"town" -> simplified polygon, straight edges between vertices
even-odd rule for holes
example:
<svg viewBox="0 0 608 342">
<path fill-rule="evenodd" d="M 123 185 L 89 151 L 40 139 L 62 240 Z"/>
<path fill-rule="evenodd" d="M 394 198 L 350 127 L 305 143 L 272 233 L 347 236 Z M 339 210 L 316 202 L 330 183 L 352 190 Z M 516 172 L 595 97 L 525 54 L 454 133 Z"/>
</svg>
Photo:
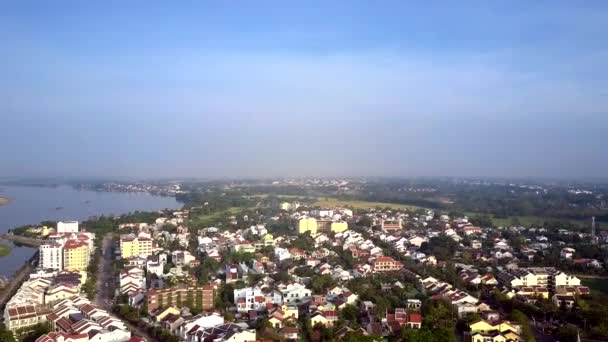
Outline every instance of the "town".
<svg viewBox="0 0 608 342">
<path fill-rule="evenodd" d="M 4 307 L 5 328 L 17 338 L 37 335 L 36 342 L 165 340 L 194 342 L 215 341 L 396 341 L 400 340 L 489 342 L 550 340 L 551 335 L 564 342 L 584 336 L 599 338 L 606 335 L 606 317 L 597 316 L 602 309 L 598 295 L 584 283 L 585 278 L 605 275 L 605 261 L 592 258 L 590 250 L 608 244 L 608 235 L 594 230 L 575 231 L 548 227 L 478 226 L 465 216 L 406 206 L 358 208 L 344 206 L 322 207 L 305 198 L 287 197 L 282 201 L 272 196 L 257 198 L 254 205 L 226 209 L 211 199 L 186 205 L 182 210 L 132 214 L 83 222 L 57 222 L 55 227 L 32 227 L 15 233 L 36 237 L 40 242 L 37 266 Z"/>
</svg>

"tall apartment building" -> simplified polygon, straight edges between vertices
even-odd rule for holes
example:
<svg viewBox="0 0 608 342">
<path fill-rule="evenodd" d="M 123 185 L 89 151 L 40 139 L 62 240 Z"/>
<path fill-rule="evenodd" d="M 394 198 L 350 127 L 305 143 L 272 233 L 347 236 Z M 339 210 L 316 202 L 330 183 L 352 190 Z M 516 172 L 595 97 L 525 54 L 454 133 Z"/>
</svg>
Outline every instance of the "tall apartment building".
<svg viewBox="0 0 608 342">
<path fill-rule="evenodd" d="M 39 251 L 39 268 L 47 270 L 63 270 L 63 253 L 64 253 L 62 244 L 55 242 L 52 242 L 41 245 Z"/>
<path fill-rule="evenodd" d="M 77 233 L 79 230 L 78 221 L 60 221 L 58 222 L 57 223 L 56 232 L 59 233 Z"/>
<path fill-rule="evenodd" d="M 129 258 L 134 256 L 145 257 L 152 255 L 152 239 L 145 237 L 138 237 L 133 234 L 126 235 L 121 235 L 120 242 L 121 258 Z"/>
<path fill-rule="evenodd" d="M 90 253 L 89 247 L 88 243 L 82 241 L 72 240 L 67 240 L 63 248 L 63 266 L 64 270 L 73 271 L 86 271 L 89 263 Z"/>
<path fill-rule="evenodd" d="M 172 306 L 176 306 L 180 307 L 185 306 L 201 310 L 208 310 L 213 309 L 214 302 L 215 290 L 212 285 L 206 285 L 202 286 L 182 286 L 159 289 L 150 289 L 146 294 L 149 314 L 160 308 L 164 308 Z"/>
<path fill-rule="evenodd" d="M 298 225 L 298 230 L 300 234 L 305 234 L 303 233 L 309 232 L 312 234 L 316 233 L 318 229 L 317 221 L 315 218 L 309 217 L 304 217 L 299 220 Z"/>
</svg>

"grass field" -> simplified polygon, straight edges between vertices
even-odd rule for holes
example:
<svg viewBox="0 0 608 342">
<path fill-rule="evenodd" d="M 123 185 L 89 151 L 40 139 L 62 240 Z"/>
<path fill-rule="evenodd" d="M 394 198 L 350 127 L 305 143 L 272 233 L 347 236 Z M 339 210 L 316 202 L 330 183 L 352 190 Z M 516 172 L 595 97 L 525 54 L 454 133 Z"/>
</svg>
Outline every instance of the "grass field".
<svg viewBox="0 0 608 342">
<path fill-rule="evenodd" d="M 497 218 L 492 216 L 492 220 L 496 226 L 510 226 L 513 218 L 517 218 L 519 220 L 520 224 L 527 227 L 537 223 L 540 224 L 544 223 L 546 221 L 551 221 L 555 220 L 566 221 L 566 220 L 555 218 L 538 216 L 511 216 L 507 218 Z M 583 220 L 567 220 L 575 224 L 582 225 L 586 224 L 590 226 L 590 223 Z M 488 215 L 484 213 L 466 212 L 464 214 L 468 216 L 468 217 Z"/>
<path fill-rule="evenodd" d="M 10 254 L 12 249 L 10 246 L 4 244 L 0 244 L 0 257 L 2 257 L 6 256 Z"/>
<path fill-rule="evenodd" d="M 589 287 L 592 291 L 596 291 L 600 292 L 605 295 L 608 295 L 608 279 L 604 278 L 581 278 L 582 285 Z"/>
<path fill-rule="evenodd" d="M 426 208 L 410 205 L 407 205 L 390 203 L 376 202 L 363 201 L 351 200 L 353 201 L 345 200 L 341 200 L 334 198 L 325 198 L 321 197 L 313 204 L 322 207 L 327 207 L 342 206 L 351 207 L 355 209 L 361 209 L 381 207 L 382 208 L 389 207 L 395 209 L 407 209 L 411 210 L 426 209 Z"/>
<path fill-rule="evenodd" d="M 190 220 L 193 225 L 200 226 L 209 225 L 213 225 L 217 224 L 217 220 L 223 215 L 228 214 L 235 214 L 244 208 L 234 207 L 229 208 L 229 209 L 211 214 L 207 215 L 197 215 Z"/>
<path fill-rule="evenodd" d="M 317 200 L 312 205 L 323 207 L 337 207 L 341 206 L 346 207 L 350 207 L 356 209 L 366 209 L 379 207 L 383 208 L 387 207 L 395 209 L 410 209 L 408 210 L 429 209 L 427 208 L 417 206 L 391 203 L 350 200 L 341 200 L 330 197 L 317 197 Z M 521 225 L 528 227 L 536 223 L 541 224 L 547 221 L 556 220 L 560 220 L 562 219 L 548 217 L 534 216 L 514 216 L 506 218 L 500 218 L 492 217 L 492 220 L 496 226 L 510 226 L 513 218 L 517 218 Z M 295 198 L 305 198 L 308 196 L 284 195 L 277 195 L 277 197 L 287 200 Z M 571 222 L 580 225 L 590 225 L 590 222 L 582 220 L 568 220 Z M 486 213 L 465 212 L 464 214 L 469 217 L 487 215 Z M 266 194 L 262 194 L 258 195 L 248 196 L 250 198 L 264 198 L 269 196 Z"/>
</svg>

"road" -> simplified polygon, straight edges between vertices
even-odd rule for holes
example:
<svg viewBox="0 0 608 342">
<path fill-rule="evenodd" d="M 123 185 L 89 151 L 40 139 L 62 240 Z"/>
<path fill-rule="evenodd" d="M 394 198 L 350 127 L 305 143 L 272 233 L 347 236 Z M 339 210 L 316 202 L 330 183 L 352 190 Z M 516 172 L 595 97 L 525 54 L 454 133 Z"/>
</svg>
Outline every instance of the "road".
<svg viewBox="0 0 608 342">
<path fill-rule="evenodd" d="M 111 313 L 114 296 L 115 280 L 113 276 L 112 263 L 113 254 L 112 249 L 112 234 L 108 234 L 104 236 L 102 243 L 102 255 L 97 272 L 97 291 L 94 302 L 97 306 Z M 157 342 L 158 340 L 140 328 L 131 324 L 124 320 L 123 321 L 132 332 L 133 334 L 144 338 L 150 342 Z"/>
</svg>

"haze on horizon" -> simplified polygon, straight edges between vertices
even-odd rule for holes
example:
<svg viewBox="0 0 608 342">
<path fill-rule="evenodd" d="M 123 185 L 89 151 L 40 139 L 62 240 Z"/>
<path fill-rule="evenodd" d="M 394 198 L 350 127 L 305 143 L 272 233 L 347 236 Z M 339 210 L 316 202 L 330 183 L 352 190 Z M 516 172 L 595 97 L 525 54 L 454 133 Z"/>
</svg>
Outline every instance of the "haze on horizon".
<svg viewBox="0 0 608 342">
<path fill-rule="evenodd" d="M 608 123 L 608 1 L 562 2 L 551 1 L 469 2 L 452 1 L 413 5 L 397 1 L 373 3 L 363 1 L 249 2 L 75 2 L 71 3 L 17 1 L 0 3 L 0 157 L 0 177 L 255 177 L 292 176 L 472 176 L 582 178 L 605 177 L 608 161 L 605 133 Z"/>
</svg>

